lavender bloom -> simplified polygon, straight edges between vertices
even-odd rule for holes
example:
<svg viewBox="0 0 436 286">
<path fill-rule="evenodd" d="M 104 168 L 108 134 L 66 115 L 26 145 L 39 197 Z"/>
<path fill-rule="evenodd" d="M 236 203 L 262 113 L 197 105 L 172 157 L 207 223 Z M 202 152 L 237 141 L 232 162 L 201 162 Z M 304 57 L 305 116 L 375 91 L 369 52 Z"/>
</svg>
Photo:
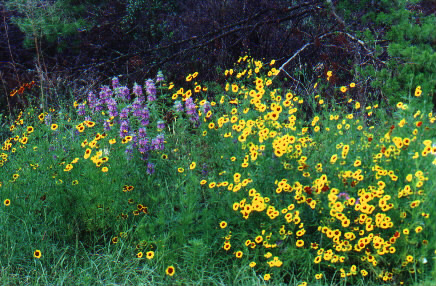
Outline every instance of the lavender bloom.
<svg viewBox="0 0 436 286">
<path fill-rule="evenodd" d="M 133 87 L 133 91 L 132 89 L 133 94 L 134 94 L 138 97 L 142 96 L 143 92 L 142 88 L 139 84 L 138 86 L 136 82 Z"/>
<path fill-rule="evenodd" d="M 136 97 L 133 103 L 132 102 L 132 107 L 134 110 L 134 115 L 137 116 L 139 115 L 135 115 L 135 112 L 140 109 L 141 109 L 142 106 L 140 100 L 137 98 Z"/>
<path fill-rule="evenodd" d="M 80 104 L 79 106 L 78 104 L 78 115 L 80 116 L 84 116 L 85 114 L 85 106 L 84 104 Z"/>
<path fill-rule="evenodd" d="M 155 172 L 155 165 L 152 163 L 148 163 L 147 166 L 147 174 L 151 175 L 152 174 Z"/>
<path fill-rule="evenodd" d="M 164 148 L 164 136 L 163 134 L 159 134 L 156 138 L 152 139 L 152 147 L 150 147 L 154 150 L 163 150 Z"/>
<path fill-rule="evenodd" d="M 125 86 L 120 87 L 117 91 L 118 93 L 118 97 L 125 101 L 131 100 L 130 99 L 130 93 L 129 89 Z"/>
<path fill-rule="evenodd" d="M 138 134 L 140 138 L 144 138 L 148 135 L 147 134 L 146 128 L 142 127 L 140 129 L 139 127 Z"/>
<path fill-rule="evenodd" d="M 157 129 L 162 130 L 165 128 L 165 123 L 161 120 L 160 119 L 157 123 Z"/>
<path fill-rule="evenodd" d="M 120 114 L 120 118 L 123 119 L 128 117 L 130 110 L 130 108 L 128 107 L 124 107 L 126 108 L 123 108 Z"/>
<path fill-rule="evenodd" d="M 110 117 L 114 117 L 118 116 L 118 112 L 115 108 L 115 110 L 109 110 L 109 115 Z"/>
<path fill-rule="evenodd" d="M 95 111 L 97 111 L 98 112 L 103 110 L 103 102 L 101 100 L 97 100 L 95 103 L 94 107 Z"/>
<path fill-rule="evenodd" d="M 127 155 L 126 159 L 129 160 L 132 158 L 133 149 L 132 146 L 128 146 L 125 151 L 126 155 Z"/>
<path fill-rule="evenodd" d="M 104 130 L 107 131 L 111 130 L 111 127 L 109 122 L 108 121 L 104 121 L 103 126 L 104 126 Z"/>
<path fill-rule="evenodd" d="M 148 96 L 148 101 L 151 102 L 156 100 L 156 88 L 154 83 L 152 79 L 148 79 L 146 82 L 146 92 Z"/>
<path fill-rule="evenodd" d="M 343 192 L 341 193 L 339 193 L 338 198 L 345 197 L 347 201 L 348 200 L 350 199 L 350 198 L 348 194 Z"/>
<path fill-rule="evenodd" d="M 112 97 L 113 94 L 111 89 L 107 86 L 102 86 L 99 94 L 100 96 L 100 100 L 103 104 L 106 103 L 106 100 Z"/>
<path fill-rule="evenodd" d="M 97 101 L 97 99 L 94 93 L 92 92 L 91 91 L 88 95 L 88 104 L 91 109 L 94 109 L 95 105 Z"/>
<path fill-rule="evenodd" d="M 151 148 L 149 141 L 149 138 L 143 138 L 139 140 L 138 145 L 139 143 L 138 149 L 141 154 L 147 154 L 148 152 Z"/>
<path fill-rule="evenodd" d="M 189 120 L 194 123 L 196 123 L 198 120 L 199 119 L 198 114 L 196 111 L 196 107 L 194 103 L 193 104 L 193 100 L 191 97 L 187 99 L 185 103 L 186 112 L 189 116 L 190 114 Z"/>
<path fill-rule="evenodd" d="M 183 106 L 181 102 L 180 101 L 176 101 L 174 104 L 174 108 L 175 108 L 177 112 L 183 112 L 184 108 L 183 110 Z"/>
<path fill-rule="evenodd" d="M 210 101 L 206 101 L 201 107 L 202 112 L 205 114 L 207 114 L 207 112 L 211 110 L 211 106 L 209 102 Z"/>
<path fill-rule="evenodd" d="M 47 114 L 44 118 L 45 124 L 47 125 L 51 125 L 52 123 L 52 118 L 51 114 Z"/>
<path fill-rule="evenodd" d="M 157 74 L 156 81 L 156 83 L 163 81 L 164 81 L 164 77 L 162 71 L 159 70 Z"/>
<path fill-rule="evenodd" d="M 137 147 L 138 139 L 137 135 L 135 134 L 133 135 L 132 136 L 132 147 L 135 148 Z"/>
<path fill-rule="evenodd" d="M 142 119 L 144 120 L 140 120 L 142 121 L 140 122 L 142 126 L 148 126 L 149 124 L 149 120 L 147 119 Z"/>
<path fill-rule="evenodd" d="M 120 87 L 119 83 L 119 79 L 117 77 L 113 77 L 115 78 L 112 78 L 112 85 L 113 89 L 116 89 Z"/>
<path fill-rule="evenodd" d="M 120 124 L 120 137 L 123 138 L 126 136 L 127 136 L 129 129 L 129 124 L 128 120 L 122 120 Z"/>
<path fill-rule="evenodd" d="M 205 162 L 202 166 L 202 176 L 205 177 L 208 175 L 208 170 L 207 165 Z"/>
</svg>

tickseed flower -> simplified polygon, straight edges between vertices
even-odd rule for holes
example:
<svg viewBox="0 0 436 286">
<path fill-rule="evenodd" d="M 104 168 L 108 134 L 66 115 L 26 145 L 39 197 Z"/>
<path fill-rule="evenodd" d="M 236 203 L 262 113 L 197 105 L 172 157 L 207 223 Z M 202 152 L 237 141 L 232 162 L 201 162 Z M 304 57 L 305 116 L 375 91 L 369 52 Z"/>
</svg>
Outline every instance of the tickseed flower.
<svg viewBox="0 0 436 286">
<path fill-rule="evenodd" d="M 263 278 L 266 282 L 267 281 L 270 280 L 271 276 L 271 274 L 265 274 Z"/>
<path fill-rule="evenodd" d="M 146 254 L 146 258 L 148 259 L 152 259 L 154 256 L 154 252 L 152 251 L 148 251 Z"/>
<path fill-rule="evenodd" d="M 227 222 L 223 221 L 221 222 L 220 223 L 220 228 L 224 229 L 225 228 L 227 227 Z"/>
<path fill-rule="evenodd" d="M 177 169 L 179 173 L 183 173 L 184 171 L 184 169 L 183 168 L 179 168 Z"/>
<path fill-rule="evenodd" d="M 195 169 L 196 165 L 196 162 L 192 162 L 190 165 L 190 170 L 191 170 Z"/>
<path fill-rule="evenodd" d="M 5 199 L 4 202 L 5 207 L 6 206 L 10 206 L 10 202 L 11 203 L 10 199 Z"/>
<path fill-rule="evenodd" d="M 118 241 L 118 237 L 113 237 L 111 241 L 112 241 L 113 244 L 116 244 Z"/>
<path fill-rule="evenodd" d="M 103 167 L 102 170 L 102 172 L 108 172 L 108 168 L 107 167 Z"/>
<path fill-rule="evenodd" d="M 51 127 L 52 130 L 56 130 L 58 127 L 58 125 L 56 124 L 52 124 Z"/>
<path fill-rule="evenodd" d="M 254 268 L 256 266 L 256 262 L 252 261 L 254 262 L 250 262 L 249 266 L 252 268 Z"/>
<path fill-rule="evenodd" d="M 138 258 L 142 258 L 143 257 L 143 253 L 142 252 L 138 252 L 140 253 L 137 253 L 136 257 Z"/>
<path fill-rule="evenodd" d="M 40 250 L 35 250 L 33 254 L 34 257 L 39 259 L 40 257 L 41 259 L 42 254 Z"/>
<path fill-rule="evenodd" d="M 343 86 L 340 88 L 340 90 L 343 94 L 344 93 L 347 91 L 347 87 Z"/>
<path fill-rule="evenodd" d="M 415 91 L 415 95 L 416 97 L 420 97 L 422 93 L 421 87 L 419 86 L 418 86 Z"/>
<path fill-rule="evenodd" d="M 349 88 L 354 88 L 356 85 L 354 82 L 352 84 L 351 82 L 349 86 L 351 87 Z"/>
<path fill-rule="evenodd" d="M 166 272 L 167 275 L 172 276 L 174 275 L 175 271 L 175 270 L 174 266 L 170 265 L 172 266 L 167 267 Z"/>
<path fill-rule="evenodd" d="M 304 246 L 304 241 L 300 239 L 301 240 L 297 240 L 296 245 L 297 247 L 301 247 Z"/>
<path fill-rule="evenodd" d="M 419 226 L 415 228 L 415 232 L 418 233 L 419 233 L 423 230 L 422 226 Z"/>
<path fill-rule="evenodd" d="M 241 251 L 237 251 L 235 254 L 236 258 L 242 258 L 243 254 L 243 252 Z"/>
</svg>

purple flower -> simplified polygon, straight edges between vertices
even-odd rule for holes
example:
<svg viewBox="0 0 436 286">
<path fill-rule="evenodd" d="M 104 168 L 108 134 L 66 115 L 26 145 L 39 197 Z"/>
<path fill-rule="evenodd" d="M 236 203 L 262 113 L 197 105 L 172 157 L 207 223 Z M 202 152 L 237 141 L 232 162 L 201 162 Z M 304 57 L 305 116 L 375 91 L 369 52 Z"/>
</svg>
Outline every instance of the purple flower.
<svg viewBox="0 0 436 286">
<path fill-rule="evenodd" d="M 126 120 L 122 120 L 120 124 L 120 137 L 123 138 L 128 135 L 129 129 L 129 123 L 127 119 Z"/>
<path fill-rule="evenodd" d="M 164 81 L 164 77 L 162 71 L 159 70 L 156 77 L 156 83 L 163 81 Z"/>
<path fill-rule="evenodd" d="M 103 110 L 103 102 L 101 100 L 97 100 L 95 103 L 94 107 L 95 111 L 99 111 L 98 112 Z"/>
<path fill-rule="evenodd" d="M 91 109 L 94 109 L 97 99 L 94 93 L 93 92 L 89 92 L 88 97 L 88 104 Z"/>
<path fill-rule="evenodd" d="M 155 172 L 155 165 L 152 163 L 148 163 L 147 166 L 147 174 L 151 175 L 152 174 Z"/>
<path fill-rule="evenodd" d="M 80 104 L 79 106 L 78 104 L 78 111 L 77 111 L 79 116 L 84 116 L 85 114 L 85 106 L 84 104 Z"/>
<path fill-rule="evenodd" d="M 135 112 L 140 109 L 142 108 L 142 106 L 140 100 L 137 98 L 136 97 L 133 103 L 132 102 L 132 107 L 134 111 L 133 110 L 135 116 L 138 116 L 136 115 L 135 114 Z"/>
<path fill-rule="evenodd" d="M 139 84 L 138 86 L 136 82 L 133 87 L 133 91 L 132 89 L 133 94 L 134 94 L 138 97 L 142 96 L 143 92 L 142 88 Z"/>
<path fill-rule="evenodd" d="M 142 127 L 140 129 L 139 127 L 138 134 L 140 138 L 144 138 L 148 135 L 147 134 L 146 128 Z"/>
<path fill-rule="evenodd" d="M 100 100 L 103 104 L 106 103 L 106 100 L 112 97 L 113 94 L 111 89 L 107 86 L 102 86 L 99 94 L 100 96 Z"/>
<path fill-rule="evenodd" d="M 149 138 L 141 138 L 140 140 L 139 138 L 138 145 L 138 149 L 141 153 L 145 153 L 150 150 Z"/>
<path fill-rule="evenodd" d="M 125 86 L 123 86 L 117 89 L 118 95 L 118 97 L 125 101 L 130 100 L 130 93 L 129 89 Z"/>
<path fill-rule="evenodd" d="M 180 101 L 176 101 L 174 104 L 174 108 L 175 108 L 177 112 L 183 112 L 184 110 L 182 103 Z"/>
<path fill-rule="evenodd" d="M 162 130 L 165 128 L 165 123 L 161 120 L 160 119 L 157 123 L 157 129 Z"/>
<path fill-rule="evenodd" d="M 112 85 L 113 89 L 116 89 L 120 87 L 119 83 L 119 79 L 117 77 L 113 77 L 112 80 Z"/>
<path fill-rule="evenodd" d="M 187 99 L 185 103 L 186 113 L 191 116 L 189 116 L 189 120 L 194 123 L 197 123 L 199 118 L 198 114 L 196 111 L 196 107 L 194 103 L 193 104 L 193 100 L 191 97 Z"/>
<path fill-rule="evenodd" d="M 123 119 L 128 117 L 130 110 L 129 106 L 128 106 L 124 108 L 123 108 L 120 114 L 120 118 Z"/>
<path fill-rule="evenodd" d="M 156 88 L 154 83 L 152 79 L 148 79 L 146 82 L 146 92 L 148 96 L 148 101 L 151 102 L 156 100 Z"/>
<path fill-rule="evenodd" d="M 164 136 L 163 134 L 159 134 L 156 138 L 152 139 L 152 144 L 151 148 L 154 150 L 163 150 L 164 148 Z"/>
<path fill-rule="evenodd" d="M 104 121 L 103 126 L 105 131 L 107 131 L 111 130 L 111 127 L 109 121 Z"/>
</svg>

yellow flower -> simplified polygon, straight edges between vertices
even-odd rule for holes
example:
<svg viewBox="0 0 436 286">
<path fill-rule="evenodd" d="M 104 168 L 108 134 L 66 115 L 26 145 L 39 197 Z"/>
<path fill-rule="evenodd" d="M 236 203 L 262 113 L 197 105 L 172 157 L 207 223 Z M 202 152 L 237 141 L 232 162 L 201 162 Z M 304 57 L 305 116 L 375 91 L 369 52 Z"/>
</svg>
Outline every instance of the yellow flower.
<svg viewBox="0 0 436 286">
<path fill-rule="evenodd" d="M 6 206 L 10 206 L 10 202 L 11 203 L 10 199 L 5 199 L 4 202 L 5 207 Z"/>
<path fill-rule="evenodd" d="M 267 281 L 270 280 L 271 276 L 270 274 L 265 274 L 263 278 L 266 282 Z"/>
<path fill-rule="evenodd" d="M 51 127 L 52 130 L 56 130 L 58 127 L 58 125 L 56 124 L 52 124 Z"/>
<path fill-rule="evenodd" d="M 166 273 L 167 275 L 172 276 L 174 275 L 175 271 L 175 270 L 174 266 L 169 266 L 168 268 L 167 266 Z"/>
<path fill-rule="evenodd" d="M 227 222 L 225 221 L 221 221 L 220 224 L 220 228 L 223 229 L 227 227 Z"/>
<path fill-rule="evenodd" d="M 192 170 L 195 169 L 196 165 L 196 162 L 192 162 L 190 165 L 190 169 Z"/>
<path fill-rule="evenodd" d="M 360 107 L 360 103 L 359 102 L 355 102 L 355 109 L 359 109 Z"/>
<path fill-rule="evenodd" d="M 154 257 L 154 252 L 152 251 L 148 251 L 146 254 L 146 258 L 150 260 L 151 259 Z"/>
<path fill-rule="evenodd" d="M 344 93 L 347 91 L 347 87 L 343 86 L 340 88 L 340 90 L 343 94 Z"/>
<path fill-rule="evenodd" d="M 102 172 L 108 172 L 108 168 L 107 167 L 103 167 L 102 170 Z"/>
<path fill-rule="evenodd" d="M 250 262 L 249 266 L 252 268 L 256 266 L 256 262 L 252 261 L 254 262 Z"/>
<path fill-rule="evenodd" d="M 35 250 L 33 255 L 34 257 L 39 259 L 40 257 L 41 259 L 42 254 L 40 250 Z"/>
<path fill-rule="evenodd" d="M 353 82 L 352 83 L 351 82 L 349 86 L 351 87 L 349 88 L 354 88 L 356 84 Z"/>
<path fill-rule="evenodd" d="M 179 168 L 177 169 L 179 173 L 183 173 L 184 172 L 184 168 Z"/>
</svg>

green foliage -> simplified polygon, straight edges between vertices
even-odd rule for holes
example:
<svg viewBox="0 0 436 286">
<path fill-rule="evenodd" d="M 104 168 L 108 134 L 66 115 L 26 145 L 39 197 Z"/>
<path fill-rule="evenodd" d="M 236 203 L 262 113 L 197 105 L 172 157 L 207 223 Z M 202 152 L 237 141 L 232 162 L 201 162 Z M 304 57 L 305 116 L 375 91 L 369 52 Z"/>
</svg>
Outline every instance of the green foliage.
<svg viewBox="0 0 436 286">
<path fill-rule="evenodd" d="M 419 1 L 402 1 L 361 1 L 356 5 L 347 1 L 340 1 L 339 8 L 343 9 L 345 16 L 350 15 L 345 19 L 350 20 L 355 15 L 365 11 L 359 24 L 362 28 L 369 25 L 369 29 L 364 29 L 363 38 L 372 48 L 381 50 L 379 42 L 387 41 L 385 48 L 388 56 L 383 65 L 356 66 L 356 72 L 362 80 L 366 78 L 375 78 L 371 85 L 382 92 L 383 96 L 387 97 L 390 103 L 394 104 L 410 96 L 417 86 L 421 85 L 426 91 L 424 96 L 433 97 L 436 91 L 436 53 L 434 28 L 436 24 L 436 17 L 431 14 L 425 15 Z M 374 55 L 380 59 L 383 53 Z M 359 21 L 358 17 L 353 21 Z M 364 8 L 358 5 L 365 5 Z"/>
<path fill-rule="evenodd" d="M 61 1 L 35 1 L 15 0 L 7 2 L 7 8 L 12 11 L 16 11 L 19 15 L 12 18 L 14 23 L 17 24 L 20 29 L 25 35 L 25 39 L 24 43 L 26 47 L 33 46 L 43 39 L 50 43 L 56 43 L 60 45 L 59 48 L 62 48 L 63 41 L 67 37 L 78 33 L 79 30 L 88 28 L 92 24 L 80 16 L 87 10 L 83 4 L 75 4 L 65 0 Z"/>
</svg>

